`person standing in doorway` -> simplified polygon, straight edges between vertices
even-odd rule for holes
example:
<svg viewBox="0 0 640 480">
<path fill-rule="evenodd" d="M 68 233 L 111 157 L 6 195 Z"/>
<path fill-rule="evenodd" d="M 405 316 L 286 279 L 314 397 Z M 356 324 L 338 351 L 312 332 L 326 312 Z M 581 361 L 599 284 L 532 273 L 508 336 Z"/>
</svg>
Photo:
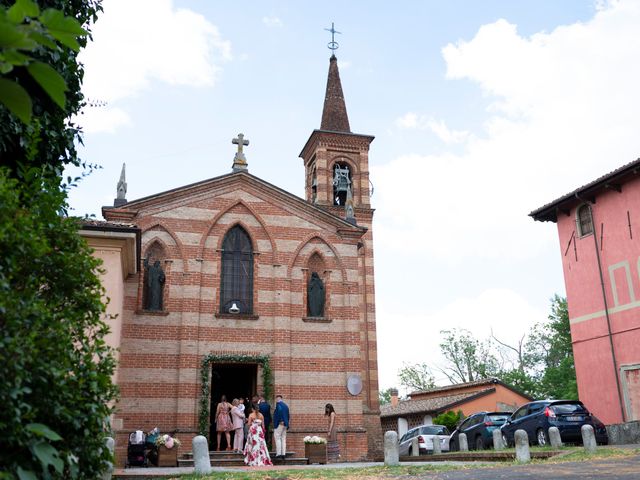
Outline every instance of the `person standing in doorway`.
<svg viewBox="0 0 640 480">
<path fill-rule="evenodd" d="M 245 417 L 244 413 L 240 411 L 238 407 L 239 403 L 239 399 L 234 399 L 232 403 L 233 406 L 231 410 L 231 414 L 234 431 L 233 449 L 235 452 L 242 453 L 244 445 L 244 433 Z"/>
<path fill-rule="evenodd" d="M 271 409 L 270 405 L 265 399 L 263 395 L 259 396 L 258 405 L 260 413 L 264 416 L 264 426 L 265 438 L 267 439 L 267 443 L 270 449 L 272 444 L 272 440 L 270 434 L 270 427 L 272 422 Z"/>
<path fill-rule="evenodd" d="M 325 407 L 325 414 L 328 418 L 327 448 L 327 458 L 328 462 L 337 462 L 340 457 L 339 447 L 337 439 L 336 412 L 332 404 L 328 403 Z"/>
<path fill-rule="evenodd" d="M 227 450 L 231 450 L 232 448 L 230 440 L 230 431 L 233 430 L 233 425 L 231 421 L 230 414 L 231 405 L 227 401 L 225 395 L 221 395 L 221 400 L 216 409 L 216 420 L 217 442 L 217 450 L 221 451 L 221 434 L 224 433 L 225 435 L 227 446 Z"/>
<path fill-rule="evenodd" d="M 286 455 L 286 436 L 289 425 L 289 407 L 283 400 L 282 395 L 276 395 L 276 405 L 273 418 L 274 426 L 274 438 L 276 445 L 276 454 L 275 458 L 279 458 L 285 461 Z"/>
</svg>

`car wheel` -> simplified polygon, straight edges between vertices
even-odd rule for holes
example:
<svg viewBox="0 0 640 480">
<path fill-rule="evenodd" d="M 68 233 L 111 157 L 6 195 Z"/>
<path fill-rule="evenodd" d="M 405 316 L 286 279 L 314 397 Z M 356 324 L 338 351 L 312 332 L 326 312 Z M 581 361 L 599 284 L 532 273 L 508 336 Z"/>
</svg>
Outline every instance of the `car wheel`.
<svg viewBox="0 0 640 480">
<path fill-rule="evenodd" d="M 484 448 L 484 444 L 483 440 L 481 436 L 477 436 L 475 440 L 475 446 L 476 450 L 483 450 Z"/>
<path fill-rule="evenodd" d="M 458 450 L 457 442 L 455 440 L 450 442 L 449 450 L 453 452 Z"/>
<path fill-rule="evenodd" d="M 540 428 L 541 429 L 538 429 L 536 434 L 537 440 L 538 445 L 542 447 L 547 446 L 549 443 L 548 435 L 546 431 L 544 429 Z"/>
</svg>

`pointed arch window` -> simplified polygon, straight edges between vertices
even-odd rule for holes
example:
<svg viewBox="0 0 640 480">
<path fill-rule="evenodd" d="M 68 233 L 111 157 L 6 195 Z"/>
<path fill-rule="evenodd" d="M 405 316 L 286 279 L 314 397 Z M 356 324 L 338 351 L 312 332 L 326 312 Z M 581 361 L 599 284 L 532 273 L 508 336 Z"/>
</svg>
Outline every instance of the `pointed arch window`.
<svg viewBox="0 0 640 480">
<path fill-rule="evenodd" d="M 352 181 L 350 168 L 348 163 L 344 162 L 336 162 L 333 167 L 333 205 L 345 205 L 348 194 L 348 190 L 352 188 Z"/>
<path fill-rule="evenodd" d="M 241 314 L 253 314 L 253 250 L 251 240 L 246 231 L 241 226 L 235 226 L 226 233 L 222 247 L 222 270 L 220 292 L 220 313 L 235 313 L 230 310 L 235 305 L 239 310 L 234 312 Z"/>
</svg>

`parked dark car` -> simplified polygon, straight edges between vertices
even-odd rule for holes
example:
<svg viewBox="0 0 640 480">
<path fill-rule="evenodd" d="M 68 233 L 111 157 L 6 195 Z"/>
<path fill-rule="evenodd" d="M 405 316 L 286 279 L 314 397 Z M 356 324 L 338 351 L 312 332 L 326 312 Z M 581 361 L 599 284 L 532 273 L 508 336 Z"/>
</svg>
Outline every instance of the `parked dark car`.
<svg viewBox="0 0 640 480">
<path fill-rule="evenodd" d="M 544 446 L 549 444 L 548 429 L 553 426 L 559 429 L 562 441 L 566 443 L 582 443 L 581 427 L 586 424 L 590 425 L 594 428 L 597 444 L 608 444 L 608 436 L 604 424 L 587 410 L 582 402 L 570 400 L 542 400 L 528 403 L 516 410 L 501 428 L 502 436 L 505 443 L 510 446 L 514 445 L 514 435 L 516 430 L 521 429 L 527 432 L 529 443 Z"/>
<path fill-rule="evenodd" d="M 481 450 L 493 447 L 493 431 L 500 428 L 510 416 L 512 412 L 478 412 L 467 417 L 454 431 L 450 438 L 450 448 L 453 452 L 459 450 L 459 433 L 466 433 L 469 449 Z"/>
</svg>

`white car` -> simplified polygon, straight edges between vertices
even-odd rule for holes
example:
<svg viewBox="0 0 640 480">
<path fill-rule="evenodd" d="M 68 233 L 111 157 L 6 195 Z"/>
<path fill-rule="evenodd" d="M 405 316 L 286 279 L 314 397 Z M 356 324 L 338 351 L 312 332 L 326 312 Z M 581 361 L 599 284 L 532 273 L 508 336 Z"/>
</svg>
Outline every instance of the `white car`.
<svg viewBox="0 0 640 480">
<path fill-rule="evenodd" d="M 399 455 L 413 455 L 412 448 L 413 438 L 418 436 L 419 454 L 426 453 L 433 453 L 433 442 L 436 437 L 440 444 L 442 452 L 449 452 L 449 443 L 450 433 L 446 426 L 440 425 L 424 425 L 413 428 L 403 435 L 399 441 Z"/>
</svg>

